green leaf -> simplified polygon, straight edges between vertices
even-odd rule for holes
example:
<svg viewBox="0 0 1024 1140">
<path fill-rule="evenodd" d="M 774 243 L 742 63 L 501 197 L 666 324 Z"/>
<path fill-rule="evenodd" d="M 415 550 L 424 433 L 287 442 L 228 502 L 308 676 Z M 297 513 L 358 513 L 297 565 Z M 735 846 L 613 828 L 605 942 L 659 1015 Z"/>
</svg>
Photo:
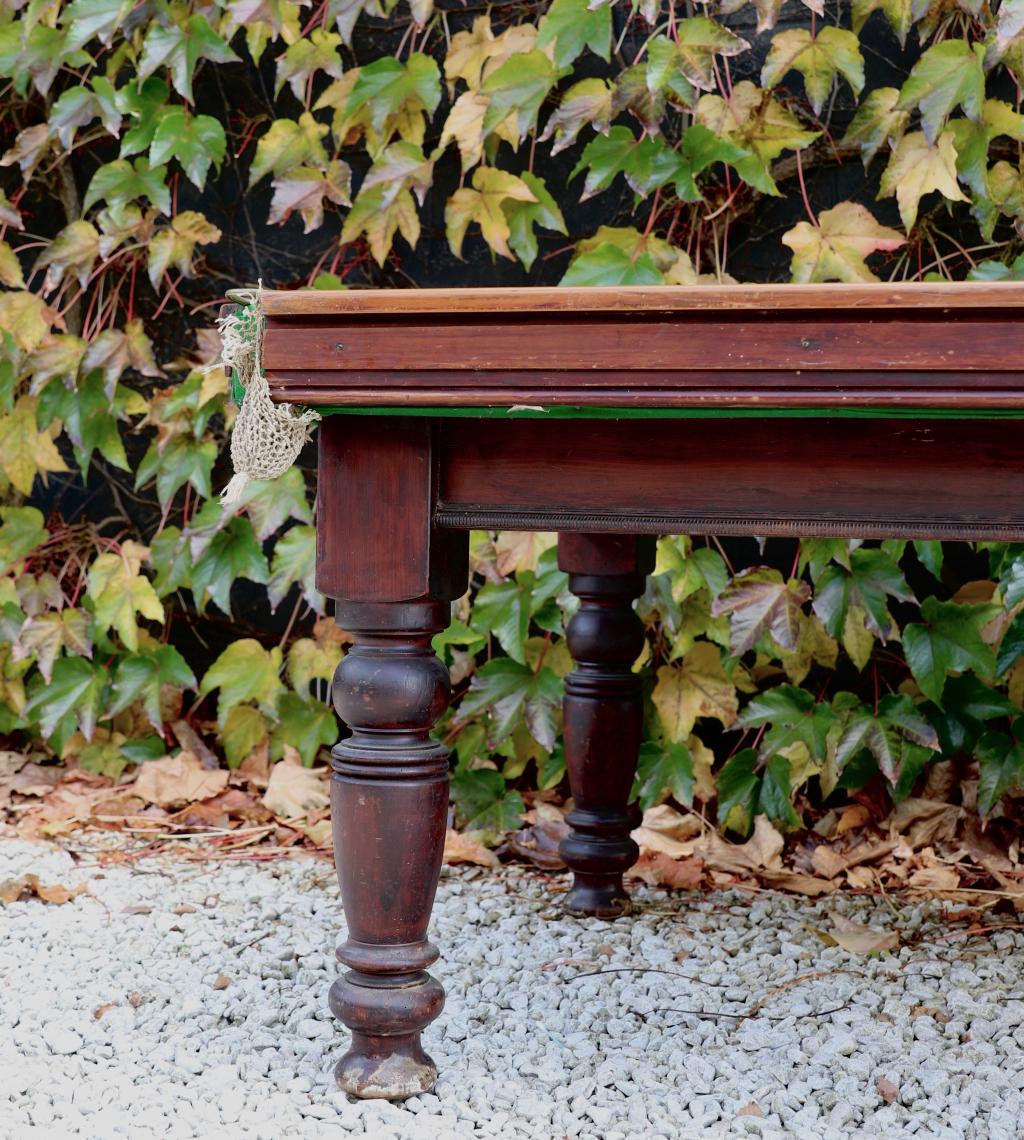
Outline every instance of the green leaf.
<svg viewBox="0 0 1024 1140">
<path fill-rule="evenodd" d="M 864 64 L 857 37 L 853 32 L 833 26 L 824 26 L 814 34 L 807 28 L 794 28 L 775 35 L 761 74 L 762 86 L 773 88 L 789 70 L 796 70 L 803 76 L 809 101 L 816 115 L 820 114 L 831 91 L 837 75 L 842 75 L 850 85 L 855 95 L 859 95 L 864 85 Z"/>
<path fill-rule="evenodd" d="M 256 536 L 261 542 L 272 536 L 290 518 L 305 523 L 312 523 L 312 511 L 308 501 L 305 480 L 301 471 L 293 467 L 274 480 L 253 480 L 246 487 L 237 503 L 236 511 L 244 507 L 253 524 Z"/>
<path fill-rule="evenodd" d="M 267 586 L 271 607 L 274 611 L 294 585 L 300 585 L 307 604 L 318 613 L 324 613 L 324 598 L 317 590 L 315 580 L 316 558 L 316 533 L 313 526 L 301 525 L 292 528 L 275 543 Z"/>
<path fill-rule="evenodd" d="M 975 751 L 979 766 L 978 809 L 984 817 L 989 815 L 1002 795 L 1006 792 L 1024 787 L 1024 746 L 1021 742 L 1024 737 L 1024 717 L 1013 723 L 1012 736 L 996 731 L 986 732 L 979 741 Z"/>
<path fill-rule="evenodd" d="M 226 716 L 220 734 L 220 739 L 229 768 L 237 768 L 268 736 L 269 728 L 267 719 L 260 709 L 243 703 L 232 707 Z"/>
<path fill-rule="evenodd" d="M 726 761 L 716 779 L 718 800 L 717 809 L 717 819 L 720 828 L 746 835 L 751 829 L 759 797 L 760 778 L 757 773 L 757 754 L 754 749 L 748 748 L 740 751 Z"/>
<path fill-rule="evenodd" d="M 149 160 L 143 156 L 131 162 L 125 159 L 119 159 L 100 167 L 94 175 L 86 192 L 82 208 L 86 211 L 97 202 L 105 200 L 110 208 L 117 209 L 137 199 L 146 199 L 164 213 L 170 213 L 171 205 L 170 192 L 166 184 L 166 166 L 151 168 Z"/>
<path fill-rule="evenodd" d="M 189 586 L 192 570 L 192 559 L 189 543 L 182 540 L 182 534 L 179 528 L 172 526 L 163 528 L 153 539 L 150 546 L 152 563 L 156 572 L 156 576 L 153 584 L 158 596 L 163 597 L 183 586 Z"/>
<path fill-rule="evenodd" d="M 801 625 L 804 617 L 802 606 L 810 597 L 811 592 L 807 584 L 795 579 L 785 582 L 778 571 L 764 567 L 756 567 L 739 574 L 712 604 L 713 616 L 730 615 L 730 650 L 736 657 L 750 650 L 765 633 L 769 633 L 783 649 L 796 650 Z"/>
<path fill-rule="evenodd" d="M 151 22 L 144 40 L 138 64 L 138 78 L 143 81 L 161 67 L 166 67 L 170 72 L 173 85 L 180 95 L 189 102 L 193 102 L 192 84 L 196 67 L 201 60 L 208 59 L 216 63 L 238 62 L 238 57 L 228 45 L 211 27 L 205 16 L 194 14 L 185 21 L 164 26 L 155 21 Z"/>
<path fill-rule="evenodd" d="M 278 698 L 286 690 L 279 676 L 282 666 L 282 654 L 280 648 L 264 649 L 256 639 L 242 639 L 229 645 L 212 664 L 202 679 L 199 691 L 202 696 L 219 689 L 218 708 L 218 722 L 223 728 L 228 712 L 238 704 L 254 703 L 269 716 L 275 717 Z"/>
<path fill-rule="evenodd" d="M 149 550 L 128 539 L 117 552 L 108 552 L 98 555 L 90 566 L 86 596 L 90 604 L 99 631 L 116 630 L 125 646 L 134 653 L 138 648 L 138 628 L 136 614 L 161 623 L 164 619 L 164 609 L 150 581 L 140 573 L 142 561 L 149 558 Z"/>
<path fill-rule="evenodd" d="M 64 657 L 55 662 L 51 681 L 38 687 L 26 706 L 26 712 L 37 715 L 41 732 L 46 739 L 71 726 L 79 728 L 88 741 L 93 735 L 102 705 L 102 697 L 107 678 L 105 668 L 82 657 Z"/>
<path fill-rule="evenodd" d="M 167 109 L 160 117 L 149 152 L 150 161 L 155 165 L 163 164 L 175 157 L 196 188 L 203 190 L 210 164 L 218 168 L 226 153 L 226 138 L 223 126 L 217 119 L 207 115 L 189 115 L 182 106 Z"/>
<path fill-rule="evenodd" d="M 115 672 L 113 689 L 114 699 L 108 714 L 115 716 L 137 702 L 141 704 L 151 725 L 160 732 L 164 719 L 161 706 L 161 694 L 164 685 L 173 686 L 179 689 L 194 689 L 197 683 L 194 674 L 177 649 L 169 645 L 159 645 L 121 659 Z"/>
<path fill-rule="evenodd" d="M 904 134 L 910 118 L 909 111 L 897 109 L 900 93 L 896 88 L 880 87 L 870 91 L 858 107 L 842 140 L 845 145 L 858 144 L 865 168 L 885 144 L 898 141 Z"/>
<path fill-rule="evenodd" d="M 944 708 L 929 704 L 927 708 L 928 719 L 935 728 L 943 755 L 951 758 L 971 751 L 985 729 L 985 722 L 1001 716 L 1016 717 L 1020 710 L 1006 695 L 986 685 L 970 673 L 947 679 L 943 694 Z"/>
<path fill-rule="evenodd" d="M 592 78 L 582 80 L 566 90 L 557 109 L 549 117 L 540 141 L 554 140 L 550 153 L 553 157 L 573 144 L 583 126 L 589 123 L 599 132 L 607 132 L 612 118 L 612 93 L 606 80 Z"/>
<path fill-rule="evenodd" d="M 585 0 L 553 0 L 540 23 L 536 43 L 540 50 L 554 42 L 554 63 L 560 69 L 570 64 L 588 47 L 605 62 L 610 60 L 612 23 L 611 4 L 607 3 L 594 7 Z"/>
<path fill-rule="evenodd" d="M 758 805 L 755 814 L 765 814 L 769 819 L 786 824 L 792 827 L 801 827 L 802 821 L 791 803 L 792 792 L 791 783 L 790 762 L 785 756 L 773 755 L 765 766 L 759 791 Z"/>
<path fill-rule="evenodd" d="M 911 699 L 904 695 L 887 695 L 878 702 L 877 714 L 863 706 L 853 712 L 836 746 L 835 762 L 840 771 L 863 749 L 868 750 L 890 783 L 895 786 L 908 762 L 917 771 L 918 748 L 933 751 L 939 747 L 936 731 L 919 712 Z"/>
<path fill-rule="evenodd" d="M 120 158 L 127 158 L 148 149 L 163 117 L 166 103 L 170 93 L 168 85 L 152 75 L 139 86 L 130 84 L 116 91 L 116 105 L 118 110 L 134 119 L 136 123 L 121 137 Z"/>
<path fill-rule="evenodd" d="M 820 763 L 826 759 L 829 734 L 839 722 L 831 707 L 826 702 L 816 701 L 811 693 L 791 685 L 780 685 L 754 696 L 737 719 L 736 724 L 743 727 L 771 726 L 763 737 L 759 754 L 763 757 L 782 752 L 798 742 L 804 744 L 811 758 Z"/>
<path fill-rule="evenodd" d="M 0 574 L 5 574 L 11 569 L 26 555 L 36 547 L 47 540 L 49 533 L 44 525 L 44 516 L 37 508 L 29 506 L 22 507 L 0 506 L 0 518 L 3 522 L 0 526 Z"/>
<path fill-rule="evenodd" d="M 303 100 L 309 80 L 319 71 L 339 80 L 345 72 L 338 51 L 341 44 L 341 37 L 322 28 L 315 28 L 309 36 L 291 43 L 285 51 L 277 60 L 275 95 L 279 95 L 284 83 L 288 83 L 296 99 Z"/>
<path fill-rule="evenodd" d="M 693 759 L 685 743 L 648 741 L 641 746 L 638 765 L 637 784 L 640 807 L 644 810 L 657 805 L 670 796 L 680 803 L 688 806 L 692 804 L 694 785 Z"/>
<path fill-rule="evenodd" d="M 749 42 L 736 35 L 728 29 L 706 16 L 701 15 L 682 19 L 676 23 L 676 45 L 679 68 L 690 83 L 703 90 L 710 90 L 715 86 L 714 57 L 718 55 L 728 57 L 736 56 L 750 48 Z"/>
<path fill-rule="evenodd" d="M 907 663 L 924 694 L 940 706 L 947 673 L 973 670 L 990 679 L 995 671 L 995 655 L 982 636 L 982 628 L 1000 612 L 996 605 L 963 605 L 930 597 L 922 602 L 921 611 L 925 622 L 908 624 L 903 631 L 903 644 Z"/>
<path fill-rule="evenodd" d="M 297 121 L 286 119 L 276 119 L 265 134 L 258 141 L 254 159 L 251 165 L 248 184 L 250 188 L 268 174 L 278 176 L 286 174 L 298 167 L 311 166 L 322 169 L 326 168 L 328 160 L 321 141 L 330 128 L 316 121 L 309 112 L 303 112 Z"/>
<path fill-rule="evenodd" d="M 914 7 L 913 0 L 852 0 L 852 19 L 853 31 L 859 36 L 864 25 L 871 13 L 877 10 L 882 11 L 899 40 L 901 47 L 905 46 L 907 35 L 914 21 Z"/>
<path fill-rule="evenodd" d="M 123 406 L 123 401 L 111 401 L 106 392 L 103 372 L 97 369 L 90 372 L 73 393 L 68 393 L 67 405 L 61 414 L 64 428 L 72 442 L 84 482 L 94 452 L 98 452 L 106 462 L 126 471 L 130 470 L 118 425 L 118 402 Z M 66 391 L 58 380 L 50 382 Z"/>
<path fill-rule="evenodd" d="M 254 536 L 251 523 L 247 519 L 235 518 L 216 534 L 201 557 L 195 559 L 190 584 L 198 609 L 202 612 L 209 598 L 225 613 L 230 616 L 230 588 L 236 579 L 245 578 L 258 583 L 266 583 L 269 575 L 269 566 L 260 546 Z"/>
<path fill-rule="evenodd" d="M 422 203 L 433 179 L 433 162 L 426 159 L 418 147 L 406 141 L 391 144 L 376 161 L 364 179 L 355 202 L 344 223 L 341 238 L 342 242 L 352 242 L 361 234 L 365 234 L 372 254 L 379 265 L 384 265 L 396 232 L 400 232 L 414 249 L 420 234 L 420 224 L 412 194 Z"/>
<path fill-rule="evenodd" d="M 659 140 L 646 136 L 636 139 L 630 129 L 624 126 L 613 126 L 606 136 L 599 135 L 589 143 L 571 174 L 571 179 L 584 170 L 588 170 L 580 201 L 584 201 L 610 186 L 621 172 L 635 193 L 643 197 L 669 182 L 678 179 L 683 182 L 684 193 L 679 196 L 693 198 L 687 189 L 692 182 L 692 174 L 687 163 Z"/>
<path fill-rule="evenodd" d="M 383 133 L 388 120 L 411 104 L 413 110 L 425 109 L 431 116 L 440 102 L 440 72 L 434 59 L 419 52 L 413 52 L 404 64 L 391 56 L 384 56 L 361 68 L 350 93 L 344 113 L 351 115 L 365 106 L 370 111 L 370 124 L 378 135 Z"/>
<path fill-rule="evenodd" d="M 536 674 L 529 667 L 509 658 L 498 658 L 484 664 L 474 676 L 469 690 L 463 698 L 457 710 L 457 720 L 461 723 L 485 713 L 490 717 L 489 738 L 494 746 L 501 744 L 524 719 L 536 741 L 550 751 L 554 746 L 562 695 L 562 682 L 552 670 L 544 666 Z"/>
<path fill-rule="evenodd" d="M 1005 631 L 1000 643 L 996 660 L 996 678 L 1002 678 L 1024 655 L 1024 610 L 1014 617 Z"/>
<path fill-rule="evenodd" d="M 519 825 L 520 818 L 525 809 L 522 799 L 518 792 L 508 790 L 501 773 L 488 769 L 457 772 L 450 784 L 459 824 L 468 830 L 481 831 L 498 838 Z"/>
<path fill-rule="evenodd" d="M 91 38 L 98 38 L 105 45 L 109 45 L 115 34 L 122 26 L 133 5 L 132 0 L 75 0 L 62 11 L 62 19 L 69 30 L 69 41 L 79 47 L 84 46 Z"/>
<path fill-rule="evenodd" d="M 565 222 L 559 207 L 541 179 L 527 170 L 520 175 L 522 181 L 533 193 L 535 201 L 529 202 L 514 198 L 505 198 L 503 207 L 509 228 L 508 244 L 523 264 L 528 271 L 537 257 L 538 247 L 533 227 L 538 226 L 563 234 L 567 233 Z"/>
<path fill-rule="evenodd" d="M 543 51 L 535 50 L 527 53 L 515 54 L 491 73 L 482 84 L 481 92 L 491 100 L 484 116 L 484 133 L 489 134 L 508 120 L 514 120 L 515 144 L 535 126 L 541 105 L 559 78 L 559 71 Z"/>
<path fill-rule="evenodd" d="M 141 461 L 136 472 L 135 488 L 141 487 L 155 477 L 158 500 L 163 508 L 168 505 L 182 486 L 187 482 L 205 499 L 212 495 L 211 472 L 218 453 L 218 446 L 212 441 L 201 442 L 184 435 L 177 435 L 166 441 L 161 449 L 159 440 L 154 440 Z"/>
<path fill-rule="evenodd" d="M 833 637 L 841 637 L 851 605 L 858 607 L 865 612 L 868 627 L 883 642 L 891 635 L 893 624 L 887 602 L 890 597 L 900 601 L 915 601 L 898 565 L 880 549 L 857 548 L 848 554 L 848 567 L 836 564 L 829 565 L 817 578 L 812 608 Z"/>
<path fill-rule="evenodd" d="M 284 745 L 291 745 L 298 750 L 306 767 L 312 766 L 321 747 L 334 745 L 338 738 L 338 727 L 336 718 L 330 707 L 324 703 L 292 692 L 285 692 L 279 698 L 277 704 L 278 723 L 271 732 L 271 758 L 278 758 L 284 754 Z"/>
<path fill-rule="evenodd" d="M 935 144 L 950 113 L 959 105 L 969 119 L 980 120 L 985 96 L 985 82 L 983 66 L 985 52 L 982 44 L 972 45 L 962 38 L 950 38 L 928 48 L 914 66 L 907 80 L 902 87 L 896 109 L 907 111 L 918 109 L 921 117 L 921 127 L 929 144 Z"/>
<path fill-rule="evenodd" d="M 632 256 L 620 246 L 612 243 L 604 243 L 578 254 L 558 284 L 565 286 L 632 285 L 663 285 L 665 279 L 649 253 L 643 253 Z"/>
<path fill-rule="evenodd" d="M 471 627 L 480 634 L 494 634 L 505 651 L 516 663 L 525 664 L 524 645 L 528 635 L 531 610 L 531 582 L 523 582 L 516 579 L 510 579 L 500 583 L 487 583 L 479 591 L 474 602 L 471 619 Z"/>
</svg>

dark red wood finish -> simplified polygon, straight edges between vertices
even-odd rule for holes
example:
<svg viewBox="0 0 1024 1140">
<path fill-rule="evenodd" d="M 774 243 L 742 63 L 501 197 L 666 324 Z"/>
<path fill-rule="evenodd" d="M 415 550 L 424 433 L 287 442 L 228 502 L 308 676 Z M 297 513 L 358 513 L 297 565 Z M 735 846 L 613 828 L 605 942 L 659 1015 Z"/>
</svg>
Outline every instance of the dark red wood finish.
<svg viewBox="0 0 1024 1140">
<path fill-rule="evenodd" d="M 467 533 L 470 527 L 559 530 L 560 561 L 581 604 L 566 633 L 577 666 L 566 682 L 565 740 L 575 807 L 563 853 L 575 876 L 567 907 L 578 914 L 615 915 L 624 907 L 622 875 L 636 857 L 627 802 L 640 738 L 640 681 L 630 670 L 643 641 L 632 604 L 653 564 L 651 537 L 664 532 L 1024 539 L 1024 424 L 970 414 L 1024 409 L 1024 284 L 967 286 L 844 286 L 270 294 L 264 361 L 277 399 L 326 405 L 420 406 L 422 417 L 328 416 L 321 425 L 317 585 L 337 601 L 337 618 L 356 641 L 337 671 L 333 699 L 351 734 L 334 749 L 332 795 L 335 851 L 349 935 L 337 954 L 347 971 L 331 990 L 331 1008 L 352 1031 L 352 1045 L 335 1070 L 341 1086 L 356 1095 L 401 1098 L 431 1087 L 436 1072 L 419 1035 L 441 1010 L 444 992 L 426 970 L 437 956 L 426 931 L 441 864 L 447 805 L 448 751 L 430 735 L 449 700 L 449 679 L 430 642 L 467 586 Z M 430 415 L 430 408 L 596 405 L 609 409 L 712 408 L 732 415 L 713 419 L 458 419 Z M 845 419 L 850 409 L 894 409 L 883 418 Z M 778 418 L 776 411 L 824 410 L 824 418 Z M 963 413 L 959 419 L 929 418 L 937 409 Z"/>
</svg>

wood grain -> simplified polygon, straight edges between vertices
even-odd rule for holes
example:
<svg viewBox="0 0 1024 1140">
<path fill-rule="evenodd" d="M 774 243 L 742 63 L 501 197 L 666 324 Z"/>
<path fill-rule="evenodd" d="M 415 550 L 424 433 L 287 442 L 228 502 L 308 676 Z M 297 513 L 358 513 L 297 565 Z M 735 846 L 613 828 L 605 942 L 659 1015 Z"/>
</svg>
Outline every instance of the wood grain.
<svg viewBox="0 0 1024 1140">
<path fill-rule="evenodd" d="M 315 290 L 264 292 L 262 305 L 269 316 L 304 314 L 340 315 L 345 314 L 513 312 L 662 311 L 749 309 L 781 310 L 794 309 L 851 309 L 1024 307 L 1024 282 L 959 282 L 951 283 L 768 285 L 697 286 L 556 288 L 493 288 L 323 291 Z"/>
</svg>

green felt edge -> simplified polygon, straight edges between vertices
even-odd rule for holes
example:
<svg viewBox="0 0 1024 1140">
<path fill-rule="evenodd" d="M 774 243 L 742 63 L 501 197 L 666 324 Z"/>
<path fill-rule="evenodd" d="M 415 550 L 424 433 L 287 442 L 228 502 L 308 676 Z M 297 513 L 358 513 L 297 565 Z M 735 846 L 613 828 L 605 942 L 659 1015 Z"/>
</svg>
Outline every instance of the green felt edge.
<svg viewBox="0 0 1024 1140">
<path fill-rule="evenodd" d="M 817 408 L 752 407 L 622 408 L 594 406 L 555 406 L 543 408 L 507 407 L 438 407 L 416 406 L 384 407 L 314 406 L 321 415 L 393 416 L 522 419 L 727 419 L 735 418 L 852 419 L 936 419 L 969 420 L 1024 419 L 1024 407 L 1011 409 L 878 407 L 839 407 Z"/>
</svg>

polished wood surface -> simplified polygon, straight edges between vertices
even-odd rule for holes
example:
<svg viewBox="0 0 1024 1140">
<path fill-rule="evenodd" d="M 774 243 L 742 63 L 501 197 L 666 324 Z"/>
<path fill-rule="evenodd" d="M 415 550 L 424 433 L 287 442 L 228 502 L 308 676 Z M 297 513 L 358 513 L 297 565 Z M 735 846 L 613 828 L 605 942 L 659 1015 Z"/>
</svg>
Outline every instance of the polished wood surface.
<svg viewBox="0 0 1024 1140">
<path fill-rule="evenodd" d="M 336 859 L 349 935 L 337 952 L 346 972 L 331 989 L 331 1007 L 353 1034 L 335 1073 L 342 1088 L 359 1096 L 398 1099 L 431 1088 L 437 1072 L 419 1037 L 443 1007 L 444 991 L 427 971 L 437 955 L 426 934 L 441 862 L 447 811 L 448 749 L 431 734 L 449 701 L 449 674 L 430 646 L 467 586 L 469 528 L 558 530 L 560 564 L 581 604 L 566 631 L 576 667 L 566 680 L 564 737 L 574 805 L 562 854 L 575 876 L 566 906 L 571 913 L 612 917 L 627 906 L 621 878 L 636 857 L 629 800 L 641 730 L 640 680 L 631 670 L 643 637 L 632 605 L 653 565 L 653 536 L 664 533 L 1024 539 L 1024 424 L 1008 415 L 1024 414 L 1024 283 L 957 285 L 339 292 L 268 295 L 264 360 L 272 392 L 279 401 L 368 407 L 370 415 L 326 414 L 320 428 L 317 582 L 355 642 L 337 670 L 333 700 L 350 733 L 333 751 L 332 810 Z M 511 405 L 528 405 L 539 418 L 515 419 Z M 570 412 L 576 404 L 599 410 L 605 419 Z M 544 411 L 569 405 L 569 419 Z"/>
</svg>

